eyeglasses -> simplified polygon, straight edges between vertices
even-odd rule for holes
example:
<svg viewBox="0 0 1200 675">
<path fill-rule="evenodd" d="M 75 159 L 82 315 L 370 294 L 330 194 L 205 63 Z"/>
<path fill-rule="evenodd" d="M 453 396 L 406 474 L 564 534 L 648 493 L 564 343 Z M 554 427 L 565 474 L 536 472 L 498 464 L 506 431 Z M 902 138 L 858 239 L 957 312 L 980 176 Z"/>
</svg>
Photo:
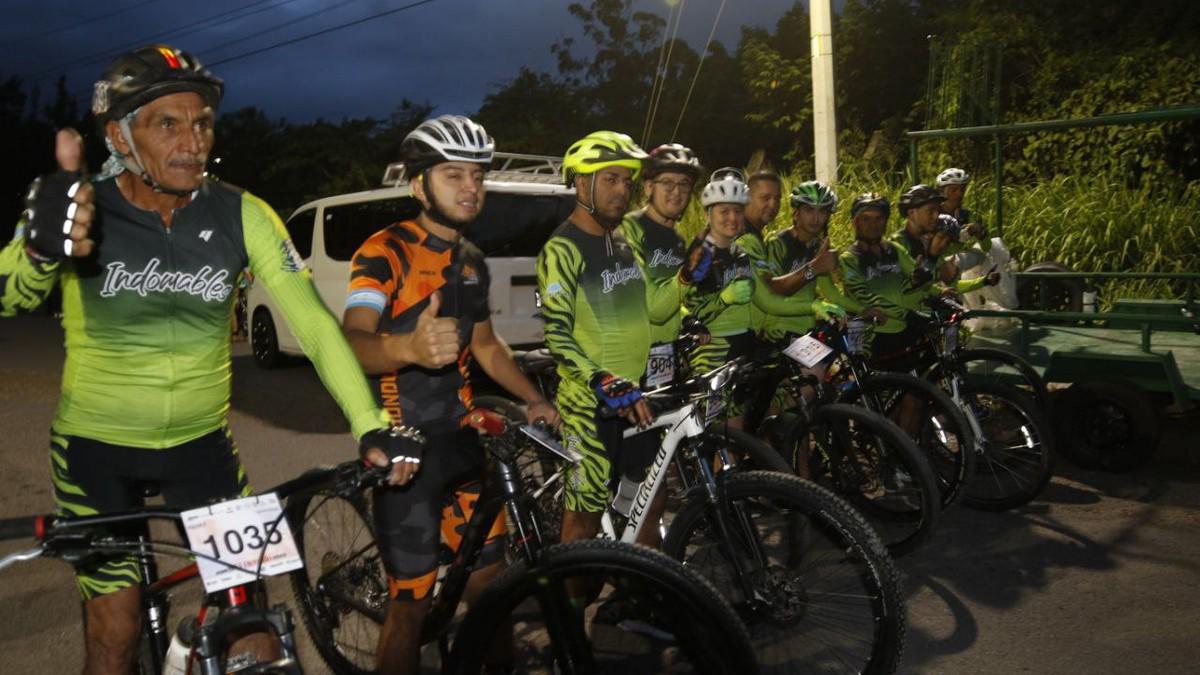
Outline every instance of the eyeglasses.
<svg viewBox="0 0 1200 675">
<path fill-rule="evenodd" d="M 674 192 L 682 192 L 687 193 L 692 191 L 694 184 L 689 181 L 676 181 L 661 179 L 654 182 L 663 188 L 663 190 L 669 193 Z"/>
</svg>

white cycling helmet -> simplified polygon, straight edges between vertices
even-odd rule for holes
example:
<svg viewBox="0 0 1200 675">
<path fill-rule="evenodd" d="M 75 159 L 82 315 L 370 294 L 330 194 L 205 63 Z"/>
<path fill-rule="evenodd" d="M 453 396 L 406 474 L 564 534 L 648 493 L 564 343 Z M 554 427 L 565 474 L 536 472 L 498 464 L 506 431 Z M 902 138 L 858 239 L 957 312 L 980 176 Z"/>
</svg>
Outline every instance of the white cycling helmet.
<svg viewBox="0 0 1200 675">
<path fill-rule="evenodd" d="M 465 116 L 457 115 L 443 115 L 425 121 L 406 136 L 401 145 L 400 153 L 409 175 L 415 175 L 436 164 L 455 161 L 485 164 L 490 164 L 494 154 L 494 142 L 483 127 Z"/>
<path fill-rule="evenodd" d="M 968 183 L 970 179 L 969 174 L 964 170 L 957 168 L 948 168 L 941 172 L 936 179 L 935 185 L 939 188 L 949 185 L 964 185 Z"/>
<path fill-rule="evenodd" d="M 749 203 L 749 186 L 739 177 L 741 172 L 735 173 L 723 174 L 720 179 L 709 182 L 704 188 L 701 194 L 701 203 L 706 208 L 715 204 L 730 203 L 745 205 Z"/>
</svg>

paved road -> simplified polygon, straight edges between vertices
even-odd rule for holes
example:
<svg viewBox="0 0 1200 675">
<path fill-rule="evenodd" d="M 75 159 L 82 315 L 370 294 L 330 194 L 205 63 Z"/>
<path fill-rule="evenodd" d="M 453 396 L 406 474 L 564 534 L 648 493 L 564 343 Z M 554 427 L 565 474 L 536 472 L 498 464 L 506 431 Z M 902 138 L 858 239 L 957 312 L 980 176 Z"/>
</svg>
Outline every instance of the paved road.
<svg viewBox="0 0 1200 675">
<path fill-rule="evenodd" d="M 1113 476 L 1063 467 L 1041 499 L 1022 511 L 994 514 L 955 509 L 944 515 L 942 526 L 925 549 L 900 561 L 909 595 L 909 637 L 902 673 L 1018 673 L 1192 673 L 1200 659 L 1200 468 L 1200 422 L 1194 419 L 1170 424 L 1167 453 L 1151 467 L 1131 475 Z M 314 465 L 345 459 L 354 451 L 346 426 L 309 366 L 302 364 L 272 372 L 257 370 L 241 345 L 235 352 L 232 427 L 255 485 L 267 487 Z M 51 508 L 44 449 L 57 395 L 62 353 L 58 324 L 42 317 L 0 321 L 0 518 L 42 512 Z M 76 672 L 82 660 L 78 603 L 69 568 L 56 561 L 38 561 L 0 572 L 0 672 L 16 674 Z M 308 672 L 323 673 L 322 664 L 312 656 L 305 661 Z M 273 597 L 287 599 L 286 588 L 273 582 Z M 0 555 L 20 547 L 16 542 L 3 542 Z"/>
</svg>

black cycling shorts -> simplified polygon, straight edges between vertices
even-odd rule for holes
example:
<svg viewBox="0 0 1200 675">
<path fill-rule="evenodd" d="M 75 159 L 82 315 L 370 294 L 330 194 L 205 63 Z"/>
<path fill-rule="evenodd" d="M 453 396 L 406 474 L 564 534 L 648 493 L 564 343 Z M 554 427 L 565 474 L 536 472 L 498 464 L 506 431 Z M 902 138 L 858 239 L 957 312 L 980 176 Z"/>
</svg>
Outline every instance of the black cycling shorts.
<svg viewBox="0 0 1200 675">
<path fill-rule="evenodd" d="M 389 595 L 396 600 L 419 600 L 428 595 L 436 579 L 439 552 L 443 541 L 453 550 L 458 550 L 467 521 L 471 518 L 480 495 L 486 465 L 477 432 L 468 428 L 440 434 L 427 434 L 426 450 L 419 470 L 405 486 L 380 488 L 374 491 L 374 518 L 377 542 L 389 580 Z M 484 547 L 476 563 L 477 568 L 497 562 L 503 557 L 502 539 L 506 531 L 506 521 L 502 511 L 490 528 Z"/>
<path fill-rule="evenodd" d="M 143 505 L 147 488 L 160 492 L 167 506 L 186 508 L 203 505 L 216 500 L 249 495 L 250 488 L 231 435 L 227 428 L 222 428 L 172 448 L 150 449 L 113 445 L 97 440 L 51 432 L 50 467 L 55 499 L 59 514 L 82 516 L 139 508 Z M 85 600 L 118 591 L 142 582 L 136 557 L 129 555 L 91 556 L 76 566 L 77 584 Z M 139 532 L 145 527 L 141 524 L 132 524 L 127 528 L 113 527 L 114 532 Z"/>
</svg>

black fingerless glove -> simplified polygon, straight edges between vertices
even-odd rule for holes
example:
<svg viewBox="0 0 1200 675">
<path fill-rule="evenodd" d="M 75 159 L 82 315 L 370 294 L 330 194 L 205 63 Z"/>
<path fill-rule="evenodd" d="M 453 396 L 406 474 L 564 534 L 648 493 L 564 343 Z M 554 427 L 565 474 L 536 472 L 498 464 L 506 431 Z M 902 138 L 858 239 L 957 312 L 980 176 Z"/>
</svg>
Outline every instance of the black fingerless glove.
<svg viewBox="0 0 1200 675">
<path fill-rule="evenodd" d="M 26 198 L 28 229 L 26 237 L 27 249 L 33 257 L 41 262 L 55 261 L 71 254 L 73 244 L 70 235 L 77 206 L 74 198 L 83 181 L 77 173 L 61 171 L 41 177 L 34 181 Z"/>
<path fill-rule="evenodd" d="M 401 425 L 373 430 L 363 434 L 360 440 L 359 450 L 360 456 L 365 460 L 368 451 L 373 448 L 377 448 L 384 452 L 392 464 L 403 462 L 417 464 L 421 463 L 426 442 L 425 437 L 415 428 Z"/>
</svg>

